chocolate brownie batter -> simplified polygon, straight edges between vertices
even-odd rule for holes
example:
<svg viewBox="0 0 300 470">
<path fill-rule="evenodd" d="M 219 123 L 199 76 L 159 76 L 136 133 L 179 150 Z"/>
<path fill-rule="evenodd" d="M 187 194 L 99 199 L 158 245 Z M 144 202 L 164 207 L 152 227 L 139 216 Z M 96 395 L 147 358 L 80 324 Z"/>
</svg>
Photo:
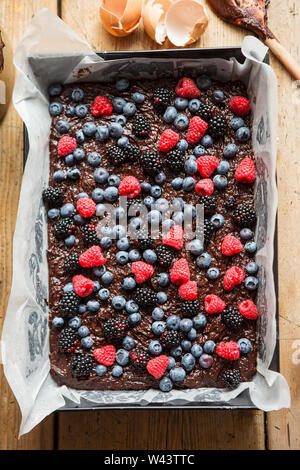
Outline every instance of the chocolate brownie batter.
<svg viewBox="0 0 300 470">
<path fill-rule="evenodd" d="M 223 387 L 221 376 L 226 369 L 239 369 L 243 381 L 250 381 L 256 371 L 257 347 L 257 328 L 256 321 L 244 319 L 242 328 L 236 331 L 228 329 L 222 321 L 220 314 L 207 314 L 204 309 L 204 299 L 207 294 L 216 294 L 228 305 L 237 307 L 245 299 L 255 300 L 256 292 L 247 290 L 243 283 L 227 293 L 223 288 L 223 278 L 227 269 L 234 265 L 244 270 L 247 264 L 255 258 L 244 251 L 232 257 L 222 256 L 221 245 L 225 235 L 233 235 L 240 239 L 240 228 L 233 223 L 231 212 L 223 207 L 230 196 L 234 196 L 237 204 L 253 206 L 254 198 L 253 184 L 238 184 L 234 176 L 237 167 L 245 157 L 254 158 L 250 139 L 245 143 L 238 142 L 234 131 L 229 124 L 234 115 L 227 105 L 232 96 L 246 96 L 245 86 L 240 82 L 224 83 L 212 82 L 212 86 L 206 91 L 201 91 L 200 102 L 216 107 L 217 115 L 226 117 L 227 131 L 225 137 L 215 141 L 207 153 L 224 161 L 223 150 L 228 143 L 235 143 L 238 148 L 236 157 L 229 160 L 228 185 L 224 190 L 214 190 L 217 207 L 215 212 L 224 215 L 225 225 L 216 231 L 205 249 L 212 257 L 211 267 L 217 267 L 220 272 L 219 278 L 213 282 L 207 279 L 205 270 L 201 270 L 197 267 L 194 256 L 188 251 L 185 243 L 182 250 L 174 253 L 174 261 L 184 257 L 188 262 L 191 280 L 196 281 L 198 286 L 198 299 L 207 320 L 206 328 L 197 331 L 197 338 L 192 342 L 203 346 L 208 339 L 218 344 L 224 341 L 237 341 L 241 338 L 246 338 L 251 342 L 252 350 L 235 361 L 225 360 L 213 353 L 213 364 L 208 370 L 200 367 L 196 358 L 196 367 L 186 374 L 184 382 L 174 382 L 174 388 Z M 147 372 L 138 370 L 130 363 L 124 367 L 121 377 L 115 377 L 111 374 L 112 366 L 102 378 L 95 373 L 96 361 L 93 357 L 93 350 L 112 343 L 103 337 L 102 326 L 107 319 L 120 315 L 126 319 L 128 314 L 115 312 L 111 304 L 111 297 L 122 294 L 128 301 L 133 297 L 120 287 L 125 276 L 132 276 L 131 262 L 122 267 L 117 264 L 115 256 L 118 250 L 114 239 L 111 248 L 102 251 L 107 260 L 105 268 L 114 274 L 114 280 L 109 287 L 110 299 L 105 302 L 100 301 L 100 311 L 93 313 L 88 311 L 80 315 L 81 324 L 88 327 L 94 344 L 91 350 L 81 347 L 80 338 L 74 352 L 64 353 L 58 348 L 61 329 L 52 325 L 53 318 L 60 317 L 60 304 L 64 286 L 72 281 L 72 275 L 66 273 L 64 267 L 65 260 L 71 254 L 81 254 L 86 251 L 79 227 L 75 229 L 76 242 L 72 248 L 67 248 L 64 242 L 55 238 L 54 225 L 58 222 L 49 219 L 48 227 L 49 307 L 51 374 L 57 383 L 78 389 L 99 390 L 144 390 L 150 388 L 158 388 L 158 381 Z M 162 87 L 173 91 L 172 104 L 175 98 L 176 80 L 162 79 L 155 81 L 140 81 L 132 83 L 129 91 L 121 92 L 116 89 L 114 84 L 96 83 L 79 85 L 84 92 L 83 102 L 88 108 L 88 115 L 83 119 L 66 116 L 67 105 L 76 106 L 71 97 L 72 90 L 78 85 L 65 86 L 60 96 L 51 98 L 52 102 L 60 102 L 63 106 L 62 114 L 53 118 L 50 135 L 50 173 L 49 186 L 62 188 L 64 195 L 63 204 L 71 203 L 76 207 L 78 193 L 85 192 L 90 198 L 94 188 L 101 187 L 94 180 L 94 169 L 87 163 L 87 154 L 96 151 L 102 155 L 101 166 L 122 179 L 131 174 L 140 182 L 147 181 L 155 185 L 151 176 L 145 174 L 139 162 L 126 163 L 121 166 L 111 166 L 106 155 L 107 148 L 117 143 L 111 137 L 105 142 L 100 142 L 94 138 L 86 138 L 84 143 L 77 145 L 85 150 L 86 156 L 84 161 L 75 165 L 81 173 L 79 181 L 64 180 L 61 184 L 54 181 L 53 174 L 58 170 L 68 171 L 64 159 L 58 156 L 57 147 L 62 135 L 57 132 L 56 125 L 59 120 L 67 120 L 70 125 L 69 136 L 74 138 L 85 122 L 94 122 L 98 125 L 107 125 L 115 120 L 117 113 L 112 113 L 109 117 L 95 118 L 91 113 L 91 107 L 97 94 L 112 100 L 119 96 L 132 103 L 132 95 L 135 91 L 145 95 L 144 104 L 137 105 L 138 113 L 144 115 L 150 122 L 151 130 L 148 139 L 136 138 L 132 131 L 132 118 L 128 118 L 122 135 L 128 137 L 130 143 L 138 146 L 141 152 L 148 150 L 159 152 L 158 143 L 162 132 L 168 128 L 177 131 L 181 138 L 186 138 L 187 131 L 178 131 L 173 124 L 166 124 L 153 105 L 153 90 Z M 152 331 L 152 308 L 139 309 L 142 316 L 140 325 L 128 329 L 127 334 L 136 341 L 136 346 L 147 351 L 150 341 L 160 339 Z M 157 284 L 158 273 L 170 271 L 155 264 L 153 277 L 144 284 L 158 291 L 165 291 L 168 297 L 167 304 L 159 305 L 165 312 L 165 319 L 172 314 L 181 316 L 179 307 L 181 300 L 178 294 L 178 287 L 172 284 L 164 289 Z M 174 198 L 181 197 L 188 203 L 195 205 L 199 203 L 199 197 L 195 192 L 175 191 L 170 183 L 176 175 L 185 177 L 185 173 L 174 175 L 165 167 L 166 178 L 161 196 L 171 203 Z M 72 376 L 70 365 L 73 356 L 80 352 L 90 355 L 94 362 L 94 367 L 89 377 L 80 378 Z M 82 274 L 88 278 L 101 283 L 101 279 L 95 276 L 92 269 L 80 268 L 76 274 Z M 216 104 L 212 97 L 213 90 L 223 90 L 225 97 L 221 104 Z M 93 293 L 80 303 L 98 299 L 97 293 Z M 251 115 L 244 117 L 245 125 L 251 129 Z M 96 225 L 100 219 L 93 215 L 89 223 Z M 194 146 L 190 146 L 184 158 L 192 154 Z M 191 120 L 192 116 L 188 110 L 183 111 Z M 161 239 L 153 241 L 156 246 L 162 243 Z M 116 349 L 122 348 L 122 341 L 116 344 Z M 181 357 L 175 361 L 180 366 Z M 132 240 L 131 249 L 136 248 Z M 168 350 L 161 353 L 169 355 Z M 118 202 L 113 204 L 118 208 Z M 64 327 L 68 326 L 66 319 Z M 160 153 L 164 160 L 165 155 Z"/>
</svg>

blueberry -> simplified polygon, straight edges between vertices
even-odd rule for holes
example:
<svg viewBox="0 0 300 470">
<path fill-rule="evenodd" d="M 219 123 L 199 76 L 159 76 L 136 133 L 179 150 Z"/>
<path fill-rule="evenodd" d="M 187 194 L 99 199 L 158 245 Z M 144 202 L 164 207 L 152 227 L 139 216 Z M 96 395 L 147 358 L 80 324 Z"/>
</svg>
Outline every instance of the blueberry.
<svg viewBox="0 0 300 470">
<path fill-rule="evenodd" d="M 180 330 L 186 333 L 190 332 L 193 327 L 193 321 L 189 318 L 185 318 L 180 321 Z"/>
<path fill-rule="evenodd" d="M 176 315 L 170 315 L 166 320 L 166 325 L 167 329 L 172 330 L 177 330 L 179 329 L 180 321 L 180 317 L 179 317 Z"/>
<path fill-rule="evenodd" d="M 73 155 L 77 163 L 78 162 L 82 162 L 85 158 L 85 153 L 84 149 L 80 148 L 78 148 L 74 150 Z"/>
<path fill-rule="evenodd" d="M 117 98 L 114 98 L 112 103 L 114 111 L 118 113 L 122 113 L 123 112 L 123 108 L 126 103 L 126 102 L 123 98 L 119 97 L 115 97 Z"/>
<path fill-rule="evenodd" d="M 58 83 L 54 83 L 49 86 L 48 91 L 49 96 L 53 97 L 58 96 L 62 93 L 63 89 L 62 85 Z"/>
<path fill-rule="evenodd" d="M 103 275 L 106 271 L 106 268 L 103 264 L 102 266 L 93 268 L 93 274 L 97 277 L 102 277 Z"/>
<path fill-rule="evenodd" d="M 93 339 L 89 336 L 85 337 L 81 339 L 81 344 L 84 348 L 89 349 L 93 347 L 94 343 Z"/>
<path fill-rule="evenodd" d="M 73 154 L 69 154 L 71 155 L 66 156 L 64 160 L 65 160 L 65 164 L 69 167 L 72 167 L 74 164 L 74 158 Z"/>
<path fill-rule="evenodd" d="M 250 139 L 251 135 L 250 129 L 247 127 L 240 127 L 236 132 L 236 137 L 239 142 L 246 142 Z"/>
<path fill-rule="evenodd" d="M 141 228 L 143 224 L 143 219 L 140 217 L 132 217 L 129 224 L 130 231 L 139 231 Z"/>
<path fill-rule="evenodd" d="M 188 106 L 189 102 L 188 99 L 179 97 L 176 97 L 174 103 L 174 104 L 177 109 L 177 110 L 181 111 L 185 110 Z"/>
<path fill-rule="evenodd" d="M 119 250 L 123 251 L 127 251 L 130 247 L 130 241 L 125 236 L 117 241 L 117 246 Z"/>
<path fill-rule="evenodd" d="M 164 311 L 161 308 L 157 307 L 152 311 L 152 317 L 155 321 L 159 321 L 163 319 L 165 315 Z"/>
<path fill-rule="evenodd" d="M 130 86 L 130 83 L 128 79 L 124 78 L 120 78 L 116 80 L 115 86 L 117 90 L 122 92 L 128 90 Z"/>
<path fill-rule="evenodd" d="M 185 202 L 184 201 L 182 198 L 174 198 L 172 202 L 172 210 L 176 212 L 177 211 L 183 211 L 184 209 Z"/>
<path fill-rule="evenodd" d="M 243 240 L 250 240 L 253 236 L 254 235 L 252 231 L 248 228 L 244 228 L 240 231 L 240 235 Z"/>
<path fill-rule="evenodd" d="M 137 303 L 132 300 L 130 300 L 126 302 L 125 308 L 126 310 L 129 314 L 136 313 L 139 311 L 139 307 Z"/>
<path fill-rule="evenodd" d="M 204 353 L 204 354 L 201 355 L 199 359 L 199 364 L 202 368 L 207 369 L 211 367 L 213 363 L 213 357 L 210 355 Z"/>
<path fill-rule="evenodd" d="M 164 122 L 168 123 L 172 123 L 176 117 L 177 115 L 177 110 L 174 106 L 170 106 L 168 107 L 167 107 L 164 113 L 163 118 Z"/>
<path fill-rule="evenodd" d="M 201 101 L 197 99 L 191 99 L 189 102 L 188 108 L 190 112 L 194 114 L 195 113 L 198 111 L 199 111 L 201 105 Z"/>
<path fill-rule="evenodd" d="M 112 302 L 112 306 L 115 310 L 119 310 L 117 311 L 124 309 L 126 304 L 126 299 L 122 296 L 114 296 L 112 299 L 111 304 Z"/>
<path fill-rule="evenodd" d="M 135 346 L 136 345 L 136 341 L 132 338 L 126 335 L 122 342 L 122 345 L 124 349 L 128 351 L 132 350 Z"/>
<path fill-rule="evenodd" d="M 237 131 L 239 128 L 244 127 L 245 123 L 243 119 L 240 117 L 234 117 L 230 122 L 230 126 L 233 130 Z"/>
<path fill-rule="evenodd" d="M 172 215 L 172 219 L 175 223 L 175 225 L 179 225 L 181 226 L 184 220 L 184 214 L 181 212 L 176 212 Z"/>
<path fill-rule="evenodd" d="M 257 246 L 256 242 L 252 242 L 254 241 L 250 242 L 247 242 L 244 247 L 244 248 L 247 253 L 254 254 L 257 250 Z"/>
<path fill-rule="evenodd" d="M 135 103 L 139 104 L 143 104 L 145 100 L 145 95 L 141 93 L 137 92 L 134 92 L 132 96 L 132 97 L 135 102 Z"/>
<path fill-rule="evenodd" d="M 98 167 L 101 161 L 101 155 L 97 152 L 93 152 L 88 155 L 88 159 L 87 160 L 90 166 L 93 167 Z"/>
<path fill-rule="evenodd" d="M 53 178 L 56 183 L 60 183 L 60 182 L 64 181 L 65 177 L 66 176 L 64 171 L 60 170 L 59 170 L 55 172 L 54 171 Z"/>
<path fill-rule="evenodd" d="M 189 242 L 187 247 L 191 254 L 195 256 L 198 256 L 202 254 L 204 250 L 203 244 L 199 239 L 195 239 L 190 242 Z"/>
<path fill-rule="evenodd" d="M 74 291 L 74 286 L 72 282 L 70 282 L 66 284 L 63 288 L 63 292 L 65 293 Z"/>
<path fill-rule="evenodd" d="M 122 128 L 126 125 L 127 121 L 127 118 L 123 115 L 118 115 L 120 116 L 116 116 L 115 121 L 115 123 L 119 124 Z"/>
<path fill-rule="evenodd" d="M 117 145 L 120 147 L 127 147 L 129 145 L 129 141 L 128 137 L 124 136 L 120 138 L 119 138 L 117 142 Z"/>
<path fill-rule="evenodd" d="M 88 198 L 89 196 L 86 192 L 82 192 L 80 193 L 76 196 L 77 201 L 78 200 L 82 198 Z"/>
<path fill-rule="evenodd" d="M 74 329 L 78 329 L 81 325 L 81 319 L 78 317 L 73 317 L 73 318 L 69 320 L 68 325 L 70 328 Z"/>
<path fill-rule="evenodd" d="M 76 116 L 79 118 L 85 118 L 87 116 L 88 110 L 86 106 L 82 104 L 77 106 L 76 105 L 75 112 Z"/>
<path fill-rule="evenodd" d="M 237 153 L 238 148 L 237 147 L 234 143 L 227 144 L 223 151 L 223 154 L 225 158 L 229 158 L 230 159 L 235 157 Z"/>
<path fill-rule="evenodd" d="M 216 346 L 215 342 L 211 340 L 207 340 L 209 341 L 206 341 L 203 347 L 203 351 L 207 354 L 213 354 L 215 350 Z"/>
<path fill-rule="evenodd" d="M 69 168 L 67 172 L 67 178 L 72 180 L 74 181 L 78 181 L 76 180 L 80 179 L 81 174 L 79 170 L 76 168 Z"/>
<path fill-rule="evenodd" d="M 106 301 L 108 300 L 110 296 L 110 292 L 109 290 L 105 288 L 101 288 L 98 293 L 98 296 L 101 301 Z"/>
<path fill-rule="evenodd" d="M 204 252 L 196 259 L 196 263 L 199 268 L 202 269 L 208 268 L 210 265 L 212 260 L 210 255 L 208 253 Z"/>
<path fill-rule="evenodd" d="M 182 348 L 181 346 L 177 346 L 172 348 L 171 348 L 170 352 L 171 356 L 175 357 L 173 358 L 177 358 L 181 357 L 182 353 Z"/>
<path fill-rule="evenodd" d="M 63 218 L 72 217 L 75 211 L 75 207 L 70 203 L 66 203 L 68 204 L 63 205 L 60 210 L 60 213 Z"/>
<path fill-rule="evenodd" d="M 196 208 L 191 204 L 185 204 L 184 211 L 184 215 L 187 220 L 190 220 L 196 217 L 197 213 Z"/>
<path fill-rule="evenodd" d="M 133 313 L 128 316 L 128 322 L 129 326 L 133 327 L 139 325 L 141 323 L 142 319 L 141 314 L 139 313 Z"/>
<path fill-rule="evenodd" d="M 252 346 L 250 341 L 246 338 L 243 338 L 239 339 L 237 343 L 238 343 L 240 350 L 241 353 L 243 354 L 247 354 L 252 350 Z"/>
<path fill-rule="evenodd" d="M 246 289 L 252 291 L 256 290 L 258 287 L 259 282 L 257 278 L 253 276 L 247 276 L 244 282 L 245 286 Z"/>
<path fill-rule="evenodd" d="M 129 102 L 125 104 L 123 108 L 123 112 L 125 116 L 131 117 L 136 113 L 137 109 L 135 104 L 130 102 Z"/>
<path fill-rule="evenodd" d="M 101 377 L 105 375 L 107 371 L 107 367 L 103 365 L 97 365 L 95 368 L 95 372 L 97 376 Z"/>
<path fill-rule="evenodd" d="M 62 112 L 63 108 L 60 102 L 54 102 L 49 105 L 49 112 L 52 117 L 56 117 L 60 115 Z"/>
<path fill-rule="evenodd" d="M 72 248 L 74 245 L 76 240 L 74 235 L 71 235 L 67 237 L 64 241 L 65 245 L 69 248 Z"/>
<path fill-rule="evenodd" d="M 207 269 L 206 275 L 209 280 L 215 281 L 220 275 L 219 269 L 215 267 L 214 267 Z"/>
<path fill-rule="evenodd" d="M 198 77 L 196 81 L 197 85 L 200 90 L 207 90 L 211 87 L 212 83 L 210 77 L 206 75 L 202 75 Z"/>
<path fill-rule="evenodd" d="M 142 182 L 140 186 L 141 186 L 141 191 L 145 194 L 149 194 L 151 189 L 151 184 L 149 182 L 143 181 L 145 182 Z"/>
<path fill-rule="evenodd" d="M 85 304 L 80 304 L 78 308 L 78 313 L 82 315 L 83 314 L 87 311 L 87 308 Z"/>
<path fill-rule="evenodd" d="M 196 330 L 199 329 L 204 329 L 207 323 L 207 322 L 206 318 L 204 314 L 197 314 L 193 319 L 193 326 Z"/>
<path fill-rule="evenodd" d="M 114 122 L 109 125 L 109 132 L 111 137 L 115 139 L 119 139 L 122 136 L 123 132 L 123 128 L 120 123 Z"/>
<path fill-rule="evenodd" d="M 160 287 L 165 287 L 169 286 L 170 282 L 170 275 L 167 273 L 160 273 L 157 278 L 157 282 Z"/>
<path fill-rule="evenodd" d="M 195 328 L 192 328 L 188 333 L 187 337 L 188 337 L 189 340 L 193 341 L 195 340 L 197 336 L 197 332 Z"/>
<path fill-rule="evenodd" d="M 123 373 L 123 369 L 122 367 L 118 365 L 119 366 L 114 366 L 111 372 L 112 376 L 117 378 L 121 376 Z"/>
<path fill-rule="evenodd" d="M 99 203 L 96 206 L 96 216 L 98 217 L 102 217 L 104 216 L 106 212 L 106 208 L 105 204 Z M 104 200 L 104 191 L 103 189 L 102 196 Z"/>
<path fill-rule="evenodd" d="M 218 174 L 214 176 L 213 181 L 214 185 L 216 189 L 222 190 L 226 188 L 228 184 L 228 180 L 226 176 L 224 175 Z"/>
<path fill-rule="evenodd" d="M 175 119 L 174 122 L 174 124 L 175 128 L 181 131 L 182 131 L 186 130 L 189 126 L 189 121 L 188 117 L 184 114 L 178 114 Z"/>
<path fill-rule="evenodd" d="M 97 301 L 91 300 L 87 302 L 87 309 L 91 312 L 97 312 L 100 308 L 100 303 Z"/>
<path fill-rule="evenodd" d="M 210 135 L 206 134 L 207 135 L 204 135 L 200 142 L 203 147 L 207 148 L 211 147 L 214 143 L 213 139 Z"/>
<path fill-rule="evenodd" d="M 155 207 L 158 211 L 163 213 L 167 211 L 168 211 L 169 207 L 169 203 L 167 199 L 163 198 L 158 198 L 155 203 Z"/>
<path fill-rule="evenodd" d="M 181 139 L 177 142 L 176 147 L 177 149 L 183 152 L 187 151 L 188 147 L 188 143 L 185 139 Z"/>
<path fill-rule="evenodd" d="M 161 172 L 155 176 L 154 180 L 157 184 L 162 185 L 163 185 L 166 180 L 166 174 L 163 172 Z"/>
<path fill-rule="evenodd" d="M 155 264 L 157 260 L 157 256 L 155 252 L 156 251 L 150 250 L 152 249 L 148 249 L 143 252 L 143 257 L 145 261 L 146 262 L 153 265 L 154 264 Z"/>
<path fill-rule="evenodd" d="M 74 88 L 71 95 L 73 101 L 78 102 L 82 101 L 84 97 L 84 93 L 82 89 L 78 88 Z"/>
<path fill-rule="evenodd" d="M 148 214 L 148 223 L 152 225 L 158 226 L 161 221 L 162 221 L 162 217 L 161 213 L 157 210 L 153 209 L 155 210 L 151 210 Z"/>
<path fill-rule="evenodd" d="M 246 266 L 246 269 L 247 273 L 251 274 L 252 275 L 257 273 L 259 269 L 259 267 L 257 263 L 253 262 L 249 262 Z"/>
<path fill-rule="evenodd" d="M 159 382 L 159 387 L 162 392 L 169 392 L 171 391 L 173 387 L 173 383 L 172 382 L 168 377 L 163 377 Z"/>
<path fill-rule="evenodd" d="M 136 249 L 134 249 L 129 251 L 129 258 L 130 262 L 139 261 L 141 258 L 140 252 Z"/>
<path fill-rule="evenodd" d="M 199 145 L 195 147 L 193 151 L 193 153 L 198 159 L 198 157 L 206 155 L 206 149 L 201 145 Z"/>
<path fill-rule="evenodd" d="M 107 140 L 109 136 L 109 130 L 107 126 L 102 125 L 97 127 L 97 130 L 95 134 L 95 137 L 98 141 L 103 142 Z"/>
<path fill-rule="evenodd" d="M 127 291 L 132 291 L 136 286 L 136 281 L 131 277 L 127 277 L 123 279 L 122 284 L 122 288 Z"/>
<path fill-rule="evenodd" d="M 59 210 L 54 208 L 48 211 L 48 217 L 52 220 L 54 220 L 58 218 L 60 214 Z"/>
<path fill-rule="evenodd" d="M 210 219 L 210 221 L 214 228 L 218 230 L 224 226 L 225 220 L 222 214 L 214 214 Z"/>
<path fill-rule="evenodd" d="M 87 337 L 89 334 L 89 329 L 85 326 L 81 326 L 78 330 L 78 335 L 82 338 Z"/>
<path fill-rule="evenodd" d="M 181 343 L 181 348 L 182 346 L 183 351 L 187 352 L 191 350 L 192 345 L 191 341 L 185 340 L 184 339 Z"/>
<path fill-rule="evenodd" d="M 183 182 L 183 178 L 177 177 L 172 180 L 171 184 L 174 190 L 181 190 L 182 188 Z"/>
<path fill-rule="evenodd" d="M 195 343 L 192 347 L 191 349 L 191 353 L 195 358 L 199 358 L 203 353 L 203 349 L 202 348 L 199 344 Z"/>
<path fill-rule="evenodd" d="M 88 137 L 93 137 L 95 134 L 97 130 L 97 127 L 95 123 L 91 122 L 86 122 L 83 126 L 82 130 L 83 130 L 84 135 Z"/>
<path fill-rule="evenodd" d="M 160 341 L 154 340 L 149 343 L 148 349 L 150 353 L 151 354 L 157 356 L 161 354 L 162 350 L 162 345 L 158 342 Z"/>
<path fill-rule="evenodd" d="M 162 194 L 162 190 L 161 186 L 157 185 L 155 185 L 151 187 L 150 194 L 153 198 L 157 199 L 160 198 L 161 194 Z"/>
<path fill-rule="evenodd" d="M 220 162 L 217 168 L 217 173 L 221 175 L 226 175 L 228 173 L 230 166 L 228 162 L 224 160 Z"/>
<path fill-rule="evenodd" d="M 102 282 L 104 285 L 108 285 L 111 284 L 114 279 L 114 274 L 108 271 L 104 273 L 101 278 Z"/>
<path fill-rule="evenodd" d="M 112 231 L 111 227 L 110 227 L 106 225 L 104 226 L 102 226 L 100 230 L 102 236 L 103 235 L 105 237 L 111 237 Z"/>
<path fill-rule="evenodd" d="M 122 207 L 118 207 L 114 208 L 113 212 L 115 217 L 117 221 L 123 220 L 126 214 L 126 212 L 124 208 Z"/>
<path fill-rule="evenodd" d="M 185 377 L 186 377 L 186 373 L 183 367 L 175 367 L 174 368 L 170 370 L 170 377 L 173 382 L 180 382 L 184 381 Z"/>
<path fill-rule="evenodd" d="M 151 209 L 151 206 L 154 205 L 155 201 L 154 197 L 150 196 L 146 196 L 148 197 L 144 198 L 144 202 L 143 200 L 145 206 L 149 209 Z M 150 192 L 152 188 L 152 187 L 151 185 Z"/>
<path fill-rule="evenodd" d="M 92 192 L 92 198 L 95 203 L 98 204 L 102 202 L 104 198 L 104 193 L 103 189 L 99 188 L 95 188 Z"/>
<path fill-rule="evenodd" d="M 195 181 L 193 177 L 185 177 L 183 181 L 183 190 L 187 192 L 190 192 L 194 190 L 195 186 Z"/>
<path fill-rule="evenodd" d="M 73 117 L 75 114 L 75 107 L 71 105 L 68 105 L 66 109 L 66 116 L 69 117 Z"/>
<path fill-rule="evenodd" d="M 156 321 L 152 323 L 152 330 L 155 335 L 160 335 L 165 332 L 166 327 L 166 323 L 162 321 Z"/>
<path fill-rule="evenodd" d="M 188 353 L 184 355 L 181 360 L 181 363 L 184 369 L 188 372 L 192 371 L 194 369 L 196 362 L 195 357 L 190 353 Z"/>
<path fill-rule="evenodd" d="M 217 104 L 222 103 L 224 101 L 225 97 L 224 92 L 221 90 L 214 90 L 212 95 L 213 101 Z"/>
<path fill-rule="evenodd" d="M 120 240 L 118 239 L 124 238 L 124 237 L 126 234 L 126 229 L 123 225 L 117 224 L 119 225 L 114 226 L 112 230 L 112 238 L 115 239 Z"/>
<path fill-rule="evenodd" d="M 119 195 L 119 192 L 117 188 L 115 187 L 110 186 L 104 190 L 104 199 L 108 201 L 109 202 L 115 202 L 117 199 Z"/>
<path fill-rule="evenodd" d="M 175 224 L 174 220 L 170 219 L 165 219 L 162 223 L 162 229 L 163 233 L 166 233 L 170 231 L 171 227 L 175 225 Z"/>
<path fill-rule="evenodd" d="M 185 161 L 184 169 L 186 174 L 190 175 L 194 175 L 198 170 L 198 167 L 196 161 L 192 158 L 190 158 Z"/>
<path fill-rule="evenodd" d="M 94 281 L 94 291 L 95 293 L 99 292 L 99 291 L 101 287 L 99 281 L 95 280 L 97 281 Z"/>
<path fill-rule="evenodd" d="M 169 362 L 168 366 L 167 367 L 167 371 L 169 371 L 173 368 L 175 367 L 176 363 L 175 358 L 171 356 L 168 356 Z"/>
<path fill-rule="evenodd" d="M 129 362 L 129 354 L 127 350 L 123 349 L 118 349 L 116 353 L 116 362 L 121 366 L 126 366 Z"/>
<path fill-rule="evenodd" d="M 96 183 L 103 184 L 107 182 L 109 175 L 108 171 L 104 168 L 97 168 L 94 173 L 94 179 Z"/>
<path fill-rule="evenodd" d="M 63 326 L 64 324 L 64 319 L 60 317 L 54 317 L 52 321 L 52 325 L 57 328 L 59 328 Z"/>
</svg>

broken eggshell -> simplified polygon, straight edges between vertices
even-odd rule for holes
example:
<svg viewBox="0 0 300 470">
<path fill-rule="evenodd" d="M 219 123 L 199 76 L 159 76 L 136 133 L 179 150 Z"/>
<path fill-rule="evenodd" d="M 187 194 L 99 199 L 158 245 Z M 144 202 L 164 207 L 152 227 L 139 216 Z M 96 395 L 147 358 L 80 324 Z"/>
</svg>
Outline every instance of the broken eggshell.
<svg viewBox="0 0 300 470">
<path fill-rule="evenodd" d="M 119 37 L 123 37 L 128 35 L 138 27 L 141 18 L 142 8 L 142 0 L 102 0 L 102 3 L 100 7 L 100 18 L 105 29 L 114 36 Z"/>
<path fill-rule="evenodd" d="M 165 21 L 167 37 L 174 45 L 179 47 L 186 46 L 196 41 L 205 31 L 208 25 L 209 19 L 203 6 L 198 1 L 192 0 L 179 0 L 171 5 L 167 12 Z"/>
<path fill-rule="evenodd" d="M 166 37 L 165 18 L 167 12 L 172 3 L 172 0 L 150 0 L 145 6 L 143 12 L 143 22 L 145 30 L 150 37 L 159 44 L 161 44 L 165 41 Z"/>
</svg>

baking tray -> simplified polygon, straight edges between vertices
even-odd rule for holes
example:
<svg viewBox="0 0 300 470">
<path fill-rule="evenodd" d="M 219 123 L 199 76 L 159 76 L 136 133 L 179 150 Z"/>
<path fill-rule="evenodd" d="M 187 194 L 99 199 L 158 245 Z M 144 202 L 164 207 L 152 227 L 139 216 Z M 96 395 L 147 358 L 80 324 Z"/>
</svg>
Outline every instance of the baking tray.
<svg viewBox="0 0 300 470">
<path fill-rule="evenodd" d="M 123 59 L 135 57 L 146 58 L 176 58 L 207 59 L 216 57 L 228 60 L 234 57 L 242 64 L 245 60 L 240 47 L 222 47 L 220 48 L 200 48 L 178 49 L 149 50 L 133 51 L 109 51 L 99 52 L 98 55 L 105 60 Z M 57 411 L 65 411 L 84 410 L 89 411 L 101 409 L 101 410 L 112 409 L 137 409 L 216 409 L 257 409 L 251 401 L 249 391 L 245 391 L 234 399 L 228 402 L 212 402 L 210 403 L 196 402 L 192 405 L 185 405 L 181 406 L 175 405 L 169 405 L 150 404 L 146 406 L 134 405 L 111 406 L 109 405 L 93 405 L 88 401 L 84 400 L 78 405 L 67 399 L 65 405 Z M 276 312 L 277 333 L 276 336 L 276 345 L 270 369 L 279 373 L 280 367 L 279 361 L 278 310 L 278 255 L 277 232 L 277 221 L 276 223 L 274 242 L 274 261 L 273 265 L 276 299 L 277 299 Z M 24 125 L 24 165 L 25 165 L 29 149 L 28 133 Z M 265 63 L 269 63 L 269 54 L 267 54 L 264 61 Z"/>
</svg>

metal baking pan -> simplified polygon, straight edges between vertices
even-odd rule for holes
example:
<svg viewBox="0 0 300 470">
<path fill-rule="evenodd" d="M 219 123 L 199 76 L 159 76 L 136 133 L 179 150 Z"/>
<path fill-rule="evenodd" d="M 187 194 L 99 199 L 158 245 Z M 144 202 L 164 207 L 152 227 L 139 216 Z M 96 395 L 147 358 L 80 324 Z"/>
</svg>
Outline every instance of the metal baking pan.
<svg viewBox="0 0 300 470">
<path fill-rule="evenodd" d="M 200 59 L 219 58 L 230 60 L 233 56 L 241 63 L 245 62 L 245 58 L 242 53 L 241 48 L 237 47 L 226 47 L 224 48 L 199 48 L 179 49 L 128 51 L 111 51 L 99 52 L 98 55 L 105 60 L 123 59 L 135 57 L 148 58 L 183 58 Z M 206 403 L 196 402 L 192 404 L 180 406 L 150 404 L 146 406 L 132 405 L 113 406 L 105 405 L 100 406 L 96 404 L 94 406 L 88 401 L 82 400 L 80 405 L 74 405 L 74 403 L 66 399 L 66 403 L 59 411 L 119 409 L 189 409 L 231 409 L 235 410 L 242 409 L 256 409 L 251 400 L 247 390 L 233 400 L 222 403 L 218 402 Z M 274 262 L 273 266 L 274 274 L 276 298 L 278 299 L 278 259 L 277 238 L 277 223 L 276 225 L 274 244 Z M 279 352 L 278 329 L 278 300 L 277 301 L 276 315 L 277 329 L 277 339 L 276 346 L 270 369 L 279 373 Z M 25 165 L 29 149 L 29 144 L 27 131 L 24 125 L 24 165 Z M 265 59 L 265 63 L 269 63 L 269 55 L 267 54 Z"/>
</svg>

